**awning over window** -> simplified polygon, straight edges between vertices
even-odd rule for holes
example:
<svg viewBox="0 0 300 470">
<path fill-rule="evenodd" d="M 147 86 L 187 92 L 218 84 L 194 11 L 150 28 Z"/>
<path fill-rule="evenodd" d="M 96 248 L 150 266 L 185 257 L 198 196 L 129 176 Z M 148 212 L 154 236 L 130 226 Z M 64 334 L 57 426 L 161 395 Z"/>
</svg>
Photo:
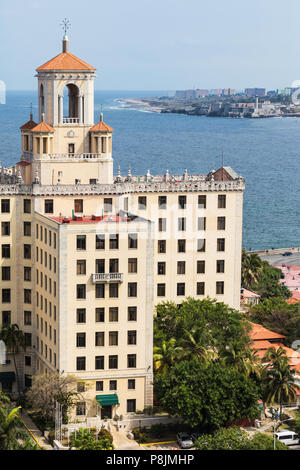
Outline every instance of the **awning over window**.
<svg viewBox="0 0 300 470">
<path fill-rule="evenodd" d="M 112 405 L 117 405 L 119 404 L 118 395 L 116 394 L 107 394 L 105 395 L 96 395 L 96 399 L 99 404 L 99 405 L 103 406 Z"/>
<path fill-rule="evenodd" d="M 0 372 L 0 382 L 11 382 L 15 381 L 15 372 Z"/>
</svg>

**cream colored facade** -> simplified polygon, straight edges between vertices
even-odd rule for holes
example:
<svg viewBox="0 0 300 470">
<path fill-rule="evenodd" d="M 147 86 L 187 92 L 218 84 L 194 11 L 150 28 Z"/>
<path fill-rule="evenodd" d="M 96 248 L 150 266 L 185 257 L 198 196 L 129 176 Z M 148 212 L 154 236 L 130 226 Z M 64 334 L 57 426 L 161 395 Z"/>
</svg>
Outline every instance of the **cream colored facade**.
<svg viewBox="0 0 300 470">
<path fill-rule="evenodd" d="M 149 171 L 143 175 L 113 175 L 112 140 L 113 129 L 103 122 L 102 114 L 99 122 L 94 124 L 93 68 L 68 52 L 68 43 L 65 39 L 64 52 L 37 69 L 39 101 L 39 123 L 33 122 L 33 116 L 22 128 L 22 158 L 13 169 L 2 169 L 0 175 L 0 192 L 1 250 L 1 322 L 17 323 L 27 333 L 28 349 L 18 357 L 20 388 L 30 384 L 30 376 L 36 373 L 50 373 L 56 370 L 64 374 L 74 374 L 85 387 L 83 404 L 78 405 L 77 417 L 125 415 L 152 404 L 152 380 L 153 316 L 156 304 L 170 299 L 179 305 L 188 295 L 201 299 L 208 296 L 238 309 L 240 304 L 241 239 L 244 180 L 228 166 L 207 174 L 189 175 L 186 170 L 182 175 L 151 175 Z M 0 365 L 0 377 L 3 389 L 17 390 L 12 374 L 13 364 Z M 68 117 L 63 114 L 63 87 L 69 90 Z M 137 234 L 137 249 L 130 238 L 130 234 Z M 118 248 L 109 239 L 118 235 Z M 100 410 L 97 403 L 113 402 Z"/>
</svg>

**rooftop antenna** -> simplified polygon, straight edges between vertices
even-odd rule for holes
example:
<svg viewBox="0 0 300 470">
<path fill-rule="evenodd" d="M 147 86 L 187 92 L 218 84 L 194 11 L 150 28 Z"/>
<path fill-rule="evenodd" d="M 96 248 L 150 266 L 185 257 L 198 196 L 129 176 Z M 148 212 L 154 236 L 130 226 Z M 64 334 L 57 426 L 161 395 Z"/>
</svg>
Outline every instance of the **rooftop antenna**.
<svg viewBox="0 0 300 470">
<path fill-rule="evenodd" d="M 67 34 L 67 31 L 70 29 L 71 25 L 70 21 L 66 18 L 64 18 L 61 23 L 62 28 L 64 31 L 63 46 L 63 52 L 65 53 L 69 51 L 69 42 Z"/>
</svg>

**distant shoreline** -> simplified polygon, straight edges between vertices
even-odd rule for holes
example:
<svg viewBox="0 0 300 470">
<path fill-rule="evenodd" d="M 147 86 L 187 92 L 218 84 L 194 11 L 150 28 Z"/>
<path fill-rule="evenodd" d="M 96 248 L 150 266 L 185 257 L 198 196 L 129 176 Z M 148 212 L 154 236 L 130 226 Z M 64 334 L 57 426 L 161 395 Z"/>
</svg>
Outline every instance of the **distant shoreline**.
<svg viewBox="0 0 300 470">
<path fill-rule="evenodd" d="M 174 104 L 169 102 L 163 101 L 157 98 L 121 98 L 116 101 L 124 104 L 123 108 L 136 109 L 144 109 L 150 112 L 154 112 L 164 114 L 182 114 L 195 116 L 218 117 L 229 117 L 232 119 L 264 119 L 268 118 L 291 117 L 295 117 L 300 118 L 300 113 L 294 113 L 272 114 L 261 115 L 253 117 L 249 116 L 223 116 L 219 114 L 200 112 L 196 109 L 186 103 L 179 105 L 175 102 Z"/>
</svg>

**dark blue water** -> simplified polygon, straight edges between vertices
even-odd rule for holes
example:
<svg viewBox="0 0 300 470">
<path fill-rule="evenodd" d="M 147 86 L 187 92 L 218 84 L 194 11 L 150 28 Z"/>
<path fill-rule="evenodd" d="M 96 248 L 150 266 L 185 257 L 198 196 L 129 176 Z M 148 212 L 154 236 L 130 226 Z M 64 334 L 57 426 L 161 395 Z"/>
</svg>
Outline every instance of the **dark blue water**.
<svg viewBox="0 0 300 470">
<path fill-rule="evenodd" d="M 126 173 L 130 162 L 133 173 L 144 174 L 149 168 L 152 174 L 164 173 L 167 168 L 172 173 L 182 173 L 186 167 L 189 173 L 206 173 L 212 169 L 221 166 L 223 149 L 224 163 L 246 178 L 246 187 L 244 203 L 243 245 L 248 249 L 263 249 L 269 247 L 285 247 L 300 246 L 300 118 L 277 118 L 253 120 L 161 114 L 121 108 L 115 99 L 124 97 L 161 96 L 163 92 L 115 92 L 95 92 L 95 114 L 98 121 L 102 103 L 105 121 L 115 129 L 113 137 L 113 154 L 115 162 L 115 172 L 119 163 L 122 173 Z M 0 159 L 6 166 L 16 162 L 20 155 L 20 137 L 18 127 L 28 120 L 31 101 L 35 117 L 37 113 L 37 100 L 35 92 L 7 92 L 7 105 L 0 105 Z"/>
</svg>

